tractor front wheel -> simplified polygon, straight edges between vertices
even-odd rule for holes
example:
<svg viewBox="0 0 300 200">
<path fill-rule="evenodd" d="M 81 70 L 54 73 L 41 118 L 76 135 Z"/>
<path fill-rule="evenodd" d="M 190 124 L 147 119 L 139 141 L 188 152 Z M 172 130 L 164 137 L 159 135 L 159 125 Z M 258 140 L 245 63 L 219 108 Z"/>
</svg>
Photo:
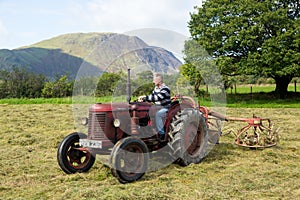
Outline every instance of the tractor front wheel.
<svg viewBox="0 0 300 200">
<path fill-rule="evenodd" d="M 128 183 L 139 180 L 145 173 L 147 171 L 149 159 L 148 147 L 146 145 L 141 139 L 134 137 L 128 137 L 118 141 L 115 145 L 111 153 L 110 164 L 111 162 L 111 170 L 113 175 L 118 178 L 119 182 L 124 183 Z"/>
<path fill-rule="evenodd" d="M 93 165 L 95 161 L 95 156 L 90 153 L 89 151 L 79 149 L 82 147 L 79 144 L 79 138 L 83 139 L 87 137 L 85 134 L 76 132 L 70 134 L 63 139 L 58 148 L 57 157 L 59 166 L 65 173 L 69 174 L 79 172 L 87 172 Z"/>
</svg>

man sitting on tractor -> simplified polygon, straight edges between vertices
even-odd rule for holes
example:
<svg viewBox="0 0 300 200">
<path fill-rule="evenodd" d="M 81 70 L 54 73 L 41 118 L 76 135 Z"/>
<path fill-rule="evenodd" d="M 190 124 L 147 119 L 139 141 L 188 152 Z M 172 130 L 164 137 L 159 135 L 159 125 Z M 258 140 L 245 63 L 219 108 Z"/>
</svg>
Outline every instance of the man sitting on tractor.
<svg viewBox="0 0 300 200">
<path fill-rule="evenodd" d="M 164 84 L 163 82 L 163 78 L 162 74 L 156 73 L 153 78 L 153 83 L 155 84 L 155 88 L 154 89 L 150 95 L 142 96 L 139 97 L 138 101 L 140 102 L 144 101 L 156 103 L 155 104 L 163 107 L 156 113 L 155 118 L 156 127 L 158 132 L 158 135 L 160 140 L 164 140 L 165 136 L 164 125 L 163 118 L 165 118 L 171 102 L 170 91 L 169 87 Z"/>
</svg>

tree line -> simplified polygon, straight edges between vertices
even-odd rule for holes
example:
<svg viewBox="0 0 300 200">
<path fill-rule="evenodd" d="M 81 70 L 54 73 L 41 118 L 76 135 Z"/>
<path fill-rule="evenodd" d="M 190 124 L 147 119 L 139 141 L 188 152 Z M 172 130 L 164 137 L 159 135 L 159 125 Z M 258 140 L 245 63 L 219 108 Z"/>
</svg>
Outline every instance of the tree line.
<svg viewBox="0 0 300 200">
<path fill-rule="evenodd" d="M 74 82 L 68 79 L 67 76 L 57 76 L 54 80 L 50 80 L 45 76 L 41 74 L 36 74 L 27 70 L 25 68 L 21 68 L 13 67 L 13 69 L 8 71 L 9 70 L 0 70 L 0 98 L 37 98 L 46 97 L 44 98 L 64 97 L 71 96 L 72 92 L 73 84 Z"/>
<path fill-rule="evenodd" d="M 67 75 L 60 76 L 50 79 L 41 74 L 36 74 L 27 70 L 24 68 L 14 68 L 10 71 L 4 70 L 0 71 L 0 98 L 54 98 L 69 97 L 73 95 L 74 86 L 80 89 L 79 95 L 101 97 L 115 95 L 113 96 L 126 95 L 126 74 L 123 72 L 109 73 L 111 72 L 105 72 L 99 77 L 84 77 L 76 80 L 69 79 Z M 138 96 L 147 94 L 152 91 L 154 86 L 152 82 L 153 74 L 150 70 L 138 73 L 135 77 L 132 77 L 131 85 L 132 89 L 132 96 Z M 244 76 L 236 76 L 235 79 L 227 83 L 226 87 L 231 87 L 233 83 L 244 84 L 274 84 L 275 82 L 270 79 L 254 76 Z M 164 75 L 165 83 L 173 88 L 181 84 L 183 80 L 181 74 L 187 75 L 187 69 L 185 64 L 180 67 L 180 73 L 171 75 Z M 200 89 L 200 85 L 207 85 L 202 78 L 198 83 L 196 78 L 194 79 L 189 79 L 189 83 L 194 87 L 193 92 L 198 96 L 204 95 L 205 91 Z M 294 81 L 300 82 L 300 78 L 294 78 Z M 179 92 L 187 93 L 187 91 L 181 91 Z M 196 73 L 195 71 L 191 71 L 191 73 Z M 184 90 L 181 86 L 180 90 Z"/>
<path fill-rule="evenodd" d="M 77 80 L 70 80 L 67 75 L 60 76 L 50 79 L 41 74 L 36 74 L 24 68 L 13 67 L 13 70 L 4 70 L 0 71 L 0 98 L 55 98 L 68 97 L 73 95 L 74 85 L 82 90 L 81 95 L 101 97 L 113 95 L 122 95 L 126 94 L 126 74 L 123 72 L 109 73 L 111 72 L 105 72 L 99 77 L 84 77 Z M 133 92 L 132 96 L 137 96 L 151 92 L 153 88 L 152 79 L 153 79 L 153 75 L 151 71 L 147 71 L 137 74 L 131 83 L 132 87 L 136 88 Z M 172 81 L 173 77 L 166 75 L 167 79 Z"/>
</svg>

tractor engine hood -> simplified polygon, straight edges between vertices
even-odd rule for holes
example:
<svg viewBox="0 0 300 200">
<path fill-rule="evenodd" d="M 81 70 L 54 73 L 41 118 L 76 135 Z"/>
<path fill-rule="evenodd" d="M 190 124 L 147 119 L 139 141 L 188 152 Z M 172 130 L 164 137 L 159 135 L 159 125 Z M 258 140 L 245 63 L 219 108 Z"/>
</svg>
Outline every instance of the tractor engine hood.
<svg viewBox="0 0 300 200">
<path fill-rule="evenodd" d="M 137 102 L 129 103 L 125 102 L 122 102 L 118 103 L 107 103 L 101 104 L 103 103 L 97 103 L 91 106 L 90 109 L 91 112 L 111 112 L 124 111 L 137 110 L 144 111 L 149 110 L 149 109 L 152 105 L 151 103 L 143 102 Z"/>
</svg>

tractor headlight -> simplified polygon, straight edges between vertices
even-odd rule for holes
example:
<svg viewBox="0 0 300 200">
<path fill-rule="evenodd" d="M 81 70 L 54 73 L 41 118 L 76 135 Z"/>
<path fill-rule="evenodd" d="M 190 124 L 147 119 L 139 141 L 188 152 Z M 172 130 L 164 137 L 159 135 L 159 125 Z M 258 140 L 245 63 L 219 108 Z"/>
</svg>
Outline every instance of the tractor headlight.
<svg viewBox="0 0 300 200">
<path fill-rule="evenodd" d="M 88 124 L 88 118 L 87 117 L 83 117 L 82 119 L 81 117 L 81 124 L 85 126 Z"/>
<path fill-rule="evenodd" d="M 114 119 L 113 124 L 115 127 L 119 127 L 121 123 L 119 119 Z"/>
</svg>

